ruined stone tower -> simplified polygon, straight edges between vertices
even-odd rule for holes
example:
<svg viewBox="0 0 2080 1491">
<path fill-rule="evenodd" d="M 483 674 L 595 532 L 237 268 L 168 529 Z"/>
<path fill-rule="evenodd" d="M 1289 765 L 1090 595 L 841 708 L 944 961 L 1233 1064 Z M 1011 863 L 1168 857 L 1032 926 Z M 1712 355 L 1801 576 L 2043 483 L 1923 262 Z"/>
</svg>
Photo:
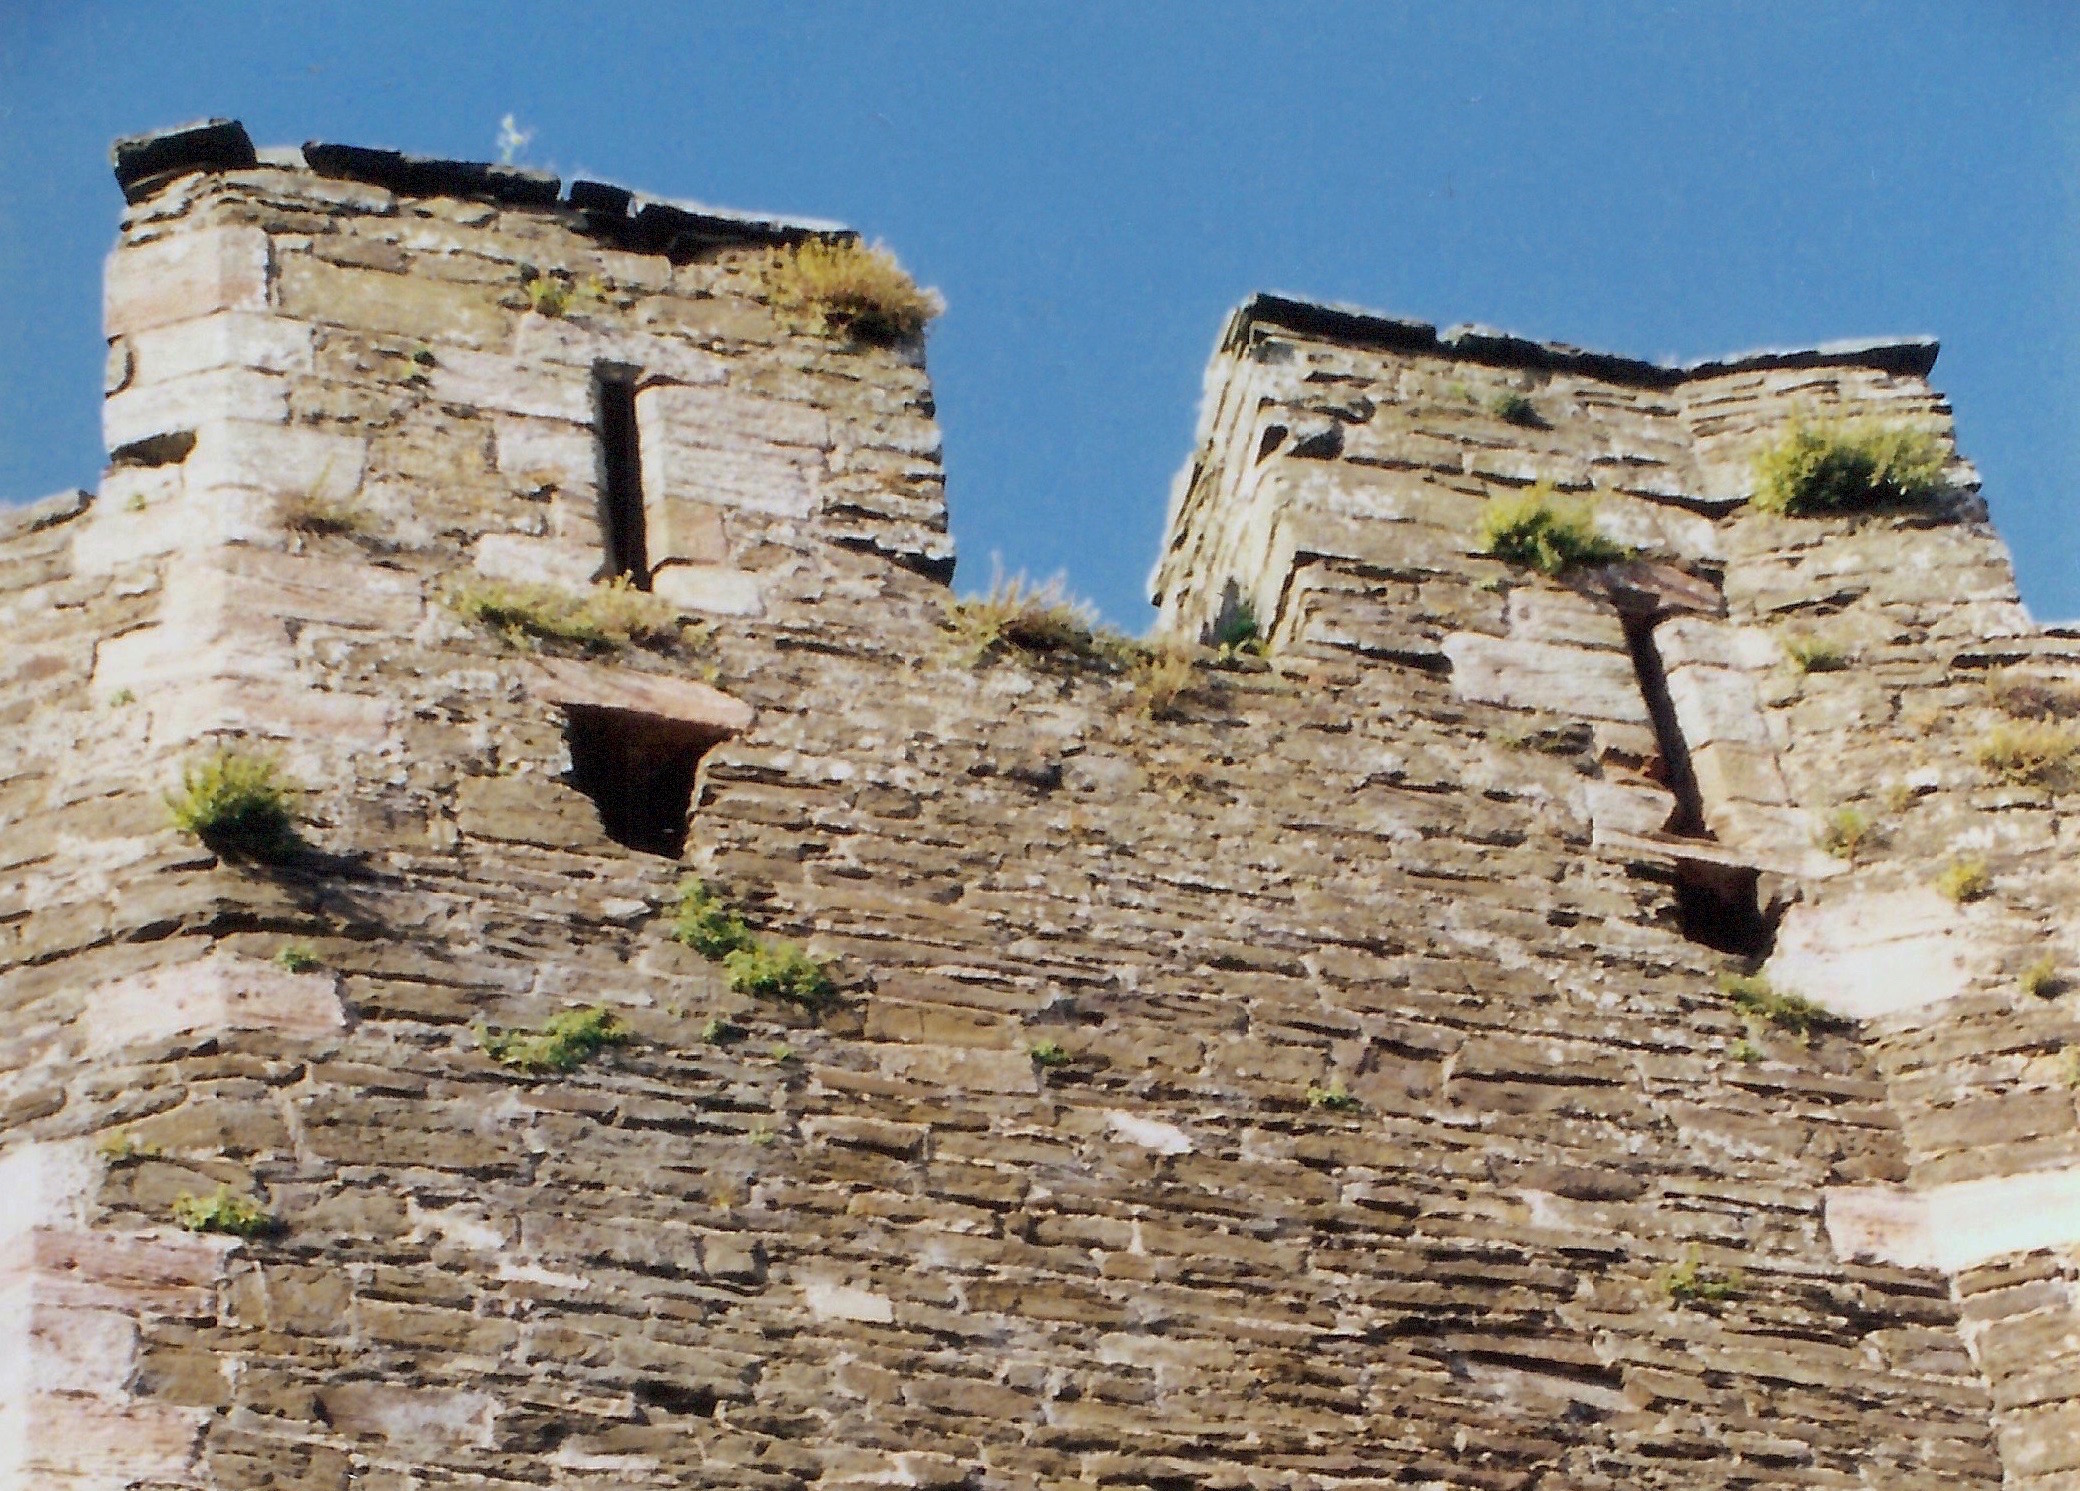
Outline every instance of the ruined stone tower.
<svg viewBox="0 0 2080 1491">
<path fill-rule="evenodd" d="M 1774 517 L 1750 507 L 1752 453 L 1796 416 L 1870 413 L 1948 431 L 1929 344 L 1845 345 L 1678 368 L 1263 296 L 1234 313 L 1212 365 L 1199 452 L 1179 482 L 1153 588 L 1172 644 L 1262 631 L 1267 657 L 1204 652 L 1160 708 L 1122 652 L 964 651 L 947 622 L 951 554 L 922 344 L 834 340 L 775 317 L 763 271 L 774 248 L 841 231 L 646 200 L 601 184 L 332 145 L 265 153 L 224 123 L 126 144 L 117 161 L 130 206 L 107 277 L 109 467 L 99 489 L 16 511 L 0 539 L 0 835 L 2 1485 L 9 1488 L 862 1487 L 1485 1488 L 2080 1486 L 2080 1134 L 2074 1095 L 2074 801 L 2057 775 L 2005 769 L 1989 735 L 2080 696 L 2080 639 L 2031 626 L 1965 464 L 1934 507 L 1849 518 Z M 231 744 L 303 783 L 303 849 L 278 865 L 218 854 L 168 822 L 183 768 Z M 618 573 L 708 629 L 662 649 L 523 645 L 466 598 L 492 584 L 583 590 Z M 838 997 L 812 1008 L 766 998 L 670 933 L 685 878 L 826 963 Z M 1485 504 L 1537 482 L 1595 497 L 1597 523 L 1639 556 L 1549 578 L 1478 552 Z M 575 1008 L 607 1010 L 629 1039 L 566 1071 L 496 1061 L 500 1038 Z M 214 1195 L 266 1213 L 250 1238 L 178 1223 Z"/>
</svg>

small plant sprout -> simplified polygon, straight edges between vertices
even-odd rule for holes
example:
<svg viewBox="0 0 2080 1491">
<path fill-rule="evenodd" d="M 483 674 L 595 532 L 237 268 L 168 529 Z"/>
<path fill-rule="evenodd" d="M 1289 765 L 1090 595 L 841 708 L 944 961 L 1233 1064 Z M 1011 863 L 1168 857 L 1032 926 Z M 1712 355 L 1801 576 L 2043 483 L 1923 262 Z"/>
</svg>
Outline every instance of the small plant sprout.
<svg viewBox="0 0 2080 1491">
<path fill-rule="evenodd" d="M 1659 1275 L 1658 1280 L 1662 1292 L 1673 1303 L 1679 1305 L 1720 1303 L 1737 1297 L 1743 1280 L 1738 1270 L 1721 1273 L 1702 1267 L 1700 1249 L 1694 1244 L 1686 1249 L 1681 1260 Z"/>
<path fill-rule="evenodd" d="M 797 1054 L 791 1045 L 784 1043 L 774 1043 L 768 1049 L 768 1057 L 776 1063 L 785 1064 L 795 1062 L 798 1058 Z"/>
<path fill-rule="evenodd" d="M 1762 1048 L 1750 1039 L 1744 1036 L 1735 1040 L 1728 1049 L 1728 1056 L 1743 1064 L 1754 1064 L 1762 1060 L 1766 1054 Z"/>
<path fill-rule="evenodd" d="M 303 944 L 292 943 L 283 945 L 275 954 L 273 960 L 277 966 L 294 975 L 314 971 L 321 966 L 321 961 L 315 951 Z"/>
<path fill-rule="evenodd" d="M 366 510 L 352 500 L 330 497 L 315 487 L 309 491 L 281 499 L 277 505 L 277 515 L 282 527 L 290 532 L 312 536 L 365 536 L 370 530 L 370 521 Z"/>
<path fill-rule="evenodd" d="M 753 947 L 755 939 L 741 917 L 699 880 L 687 879 L 681 883 L 671 934 L 673 938 L 711 961 L 720 961 L 731 953 Z"/>
<path fill-rule="evenodd" d="M 523 291 L 527 298 L 530 310 L 545 317 L 556 318 L 563 316 L 570 308 L 575 295 L 570 281 L 562 275 L 536 272 L 523 278 Z"/>
<path fill-rule="evenodd" d="M 108 704 L 112 707 L 120 708 L 136 703 L 136 696 L 134 691 L 126 687 L 117 691 L 109 697 Z"/>
<path fill-rule="evenodd" d="M 570 1072 L 607 1047 L 626 1044 L 632 1036 L 614 1014 L 601 1007 L 565 1010 L 550 1018 L 539 1031 L 493 1029 L 480 1023 L 475 1029 L 480 1044 L 492 1061 L 518 1071 L 541 1074 Z"/>
<path fill-rule="evenodd" d="M 1327 1086 L 1311 1085 L 1306 1089 L 1305 1099 L 1309 1108 L 1320 1111 L 1341 1112 L 1355 1111 L 1360 1105 L 1359 1098 L 1347 1091 L 1341 1081 L 1335 1081 Z"/>
<path fill-rule="evenodd" d="M 1555 577 L 1572 568 L 1612 563 L 1630 558 L 1635 551 L 1597 532 L 1592 506 L 1560 502 L 1550 483 L 1540 481 L 1516 498 L 1490 498 L 1478 525 L 1476 545 L 1479 552 Z"/>
<path fill-rule="evenodd" d="M 1849 667 L 1849 656 L 1845 649 L 1837 643 L 1805 633 L 1790 633 L 1783 639 L 1783 646 L 1788 659 L 1799 672 L 1808 674 L 1840 671 Z"/>
<path fill-rule="evenodd" d="M 1253 604 L 1248 599 L 1240 599 L 1217 620 L 1207 640 L 1218 650 L 1229 654 L 1248 653 L 1262 654 L 1263 646 L 1261 625 Z"/>
<path fill-rule="evenodd" d="M 1748 1021 L 1752 1032 L 1766 1025 L 1808 1040 L 1814 1031 L 1837 1028 L 1842 1022 L 1828 1011 L 1795 993 L 1778 991 L 1762 976 L 1728 974 L 1721 977 L 1720 988 Z"/>
<path fill-rule="evenodd" d="M 2055 790 L 2068 786 L 2076 765 L 2080 763 L 2080 731 L 2049 720 L 1999 723 L 1989 730 L 1975 751 L 1976 762 L 2002 781 L 2015 785 L 2044 787 Z"/>
<path fill-rule="evenodd" d="M 1035 1065 L 1044 1068 L 1053 1068 L 1069 1064 L 1073 1059 L 1068 1051 L 1056 1040 L 1044 1039 L 1032 1043 L 1028 1048 L 1028 1052 Z"/>
<path fill-rule="evenodd" d="M 777 1135 L 773 1127 L 765 1123 L 761 1122 L 753 1125 L 746 1133 L 747 1140 L 754 1145 L 766 1148 L 776 1142 Z"/>
<path fill-rule="evenodd" d="M 2035 998 L 2046 999 L 2055 997 L 2063 991 L 2064 985 L 2055 955 L 2047 952 L 2027 965 L 2018 976 L 2019 987 L 2024 994 Z"/>
<path fill-rule="evenodd" d="M 114 1130 L 102 1135 L 96 1142 L 95 1149 L 102 1158 L 113 1165 L 135 1158 L 152 1158 L 160 1155 L 158 1145 L 138 1141 L 128 1130 Z"/>
<path fill-rule="evenodd" d="M 220 1184 L 214 1193 L 204 1198 L 184 1193 L 173 1202 L 171 1209 L 176 1223 L 190 1232 L 223 1234 L 249 1239 L 273 1232 L 276 1222 L 260 1203 L 249 1198 L 234 1195 L 227 1184 Z"/>
<path fill-rule="evenodd" d="M 1829 854 L 1854 864 L 1862 850 L 1875 840 L 1874 826 L 1866 814 L 1852 806 L 1842 806 L 1833 811 L 1824 822 L 1817 837 L 1818 845 Z"/>
<path fill-rule="evenodd" d="M 1985 861 L 1976 857 L 1953 861 L 1937 876 L 1936 887 L 1942 894 L 1955 903 L 1963 904 L 1983 899 L 1992 889 L 1992 878 Z"/>
<path fill-rule="evenodd" d="M 820 1012 L 836 1001 L 836 988 L 824 964 L 792 942 L 771 941 L 729 952 L 722 960 L 730 988 L 736 993 L 793 1004 L 810 1013 Z"/>
<path fill-rule="evenodd" d="M 721 1017 L 712 1017 L 703 1024 L 700 1033 L 700 1039 L 705 1044 L 718 1046 L 731 1044 L 741 1039 L 745 1033 L 742 1028 Z"/>
<path fill-rule="evenodd" d="M 167 794 L 165 800 L 175 827 L 192 834 L 222 857 L 280 864 L 294 858 L 302 846 L 294 825 L 293 804 L 301 790 L 285 781 L 274 761 L 227 747 L 185 767 L 179 791 Z"/>
<path fill-rule="evenodd" d="M 1790 516 L 1822 515 L 1928 503 L 1942 491 L 1947 456 L 1942 440 L 1933 432 L 1907 425 L 1875 421 L 1817 422 L 1803 420 L 1795 422 L 1782 439 L 1758 453 L 1754 465 L 1756 488 L 1751 504 L 1761 511 Z"/>
<path fill-rule="evenodd" d="M 879 244 L 869 247 L 849 237 L 812 238 L 774 253 L 764 273 L 767 295 L 784 318 L 802 330 L 864 343 L 891 344 L 915 339 L 944 309 L 944 300 L 935 291 L 919 288 L 890 251 Z"/>
<path fill-rule="evenodd" d="M 1193 693 L 1199 677 L 1190 656 L 1181 650 L 1165 650 L 1152 654 L 1138 661 L 1131 671 L 1132 682 L 1139 700 L 1142 714 L 1151 720 L 1174 721 L 1184 717 L 1184 707 Z"/>
<path fill-rule="evenodd" d="M 1528 397 L 1515 389 L 1506 389 L 1494 395 L 1488 403 L 1489 412 L 1504 421 L 1518 426 L 1535 427 L 1543 424 L 1536 407 Z"/>
</svg>

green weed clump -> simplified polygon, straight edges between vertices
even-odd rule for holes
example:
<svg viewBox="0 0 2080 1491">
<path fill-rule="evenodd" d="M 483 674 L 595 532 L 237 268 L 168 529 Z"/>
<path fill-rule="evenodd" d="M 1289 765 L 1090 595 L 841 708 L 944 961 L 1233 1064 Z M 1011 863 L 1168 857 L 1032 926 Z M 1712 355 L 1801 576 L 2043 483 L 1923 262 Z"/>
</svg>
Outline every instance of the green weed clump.
<svg viewBox="0 0 2080 1491">
<path fill-rule="evenodd" d="M 1841 671 L 1849 666 L 1848 652 L 1838 644 L 1809 634 L 1793 633 L 1783 639 L 1784 650 L 1791 663 L 1802 673 L 1819 673 Z"/>
<path fill-rule="evenodd" d="M 2064 986 L 2055 955 L 2046 953 L 2026 966 L 2018 977 L 2019 987 L 2024 994 L 2036 998 L 2052 998 L 2063 991 Z"/>
<path fill-rule="evenodd" d="M 228 747 L 184 767 L 180 789 L 164 797 L 174 825 L 225 857 L 280 864 L 294 858 L 303 846 L 295 828 L 294 803 L 301 790 L 284 780 L 275 762 Z"/>
<path fill-rule="evenodd" d="M 1943 442 L 1932 432 L 1909 425 L 1867 420 L 1815 422 L 1796 421 L 1782 439 L 1759 453 L 1753 461 L 1757 487 L 1751 501 L 1758 510 L 1791 516 L 1838 513 L 1926 503 L 1941 492 L 1947 459 Z"/>
<path fill-rule="evenodd" d="M 865 246 L 855 238 L 812 238 L 774 253 L 764 275 L 766 292 L 779 312 L 808 331 L 869 343 L 890 344 L 914 339 L 944 310 L 944 300 L 935 290 L 921 289 L 884 245 Z"/>
<path fill-rule="evenodd" d="M 1720 987 L 1753 1027 L 1767 1025 L 1808 1040 L 1815 1031 L 1837 1028 L 1841 1023 L 1838 1017 L 1799 995 L 1777 990 L 1762 976 L 1728 974 L 1721 977 Z"/>
<path fill-rule="evenodd" d="M 517 646 L 533 646 L 543 642 L 570 644 L 590 652 L 610 652 L 633 645 L 670 650 L 684 640 L 676 608 L 660 597 L 636 589 L 626 576 L 617 576 L 580 594 L 542 585 L 496 581 L 470 582 L 450 586 L 442 595 L 443 602 L 464 619 L 490 629 Z"/>
<path fill-rule="evenodd" d="M 733 951 L 721 959 L 733 992 L 793 1004 L 812 1012 L 821 1011 L 836 999 L 836 989 L 824 964 L 791 941 L 769 941 Z"/>
<path fill-rule="evenodd" d="M 1168 721 L 1183 718 L 1185 705 L 1197 688 L 1199 676 L 1190 655 L 1182 650 L 1168 649 L 1152 653 L 1134 664 L 1131 674 L 1143 714 L 1151 720 Z"/>
<path fill-rule="evenodd" d="M 1702 1268 L 1699 1248 L 1693 1244 L 1685 1252 L 1681 1260 L 1659 1276 L 1660 1287 L 1670 1301 L 1677 1304 L 1717 1303 L 1738 1297 L 1743 1281 L 1738 1269 L 1721 1274 Z"/>
<path fill-rule="evenodd" d="M 1066 1048 L 1056 1041 L 1049 1039 L 1032 1043 L 1028 1048 L 1028 1052 L 1035 1065 L 1044 1068 L 1054 1068 L 1069 1064 L 1073 1058 Z"/>
<path fill-rule="evenodd" d="M 321 966 L 321 961 L 317 954 L 308 946 L 293 943 L 284 945 L 275 953 L 272 961 L 287 972 L 299 974 L 315 970 Z"/>
<path fill-rule="evenodd" d="M 1855 807 L 1843 806 L 1833 811 L 1825 821 L 1817 837 L 1818 845 L 1828 853 L 1853 864 L 1862 850 L 1875 839 L 1875 827 L 1867 815 Z"/>
<path fill-rule="evenodd" d="M 1107 649 L 1099 630 L 1094 606 L 1068 596 L 1060 577 L 1035 586 L 1022 575 L 1006 578 L 999 575 L 986 595 L 951 601 L 947 608 L 947 622 L 955 637 L 956 658 L 970 667 L 992 662 L 1009 650 L 1035 656 L 1056 654 L 1085 659 L 1105 657 Z"/>
<path fill-rule="evenodd" d="M 1512 564 L 1527 567 L 1555 577 L 1574 567 L 1612 563 L 1632 558 L 1633 550 L 1596 532 L 1592 506 L 1560 502 L 1550 484 L 1541 481 L 1516 498 L 1490 498 L 1477 528 L 1477 550 Z"/>
<path fill-rule="evenodd" d="M 183 1193 L 172 1204 L 172 1213 L 177 1224 L 191 1232 L 224 1234 L 250 1239 L 275 1230 L 275 1220 L 257 1201 L 234 1195 L 225 1183 L 206 1198 Z"/>
<path fill-rule="evenodd" d="M 712 961 L 721 961 L 727 954 L 755 946 L 755 938 L 739 915 L 696 878 L 682 882 L 671 932 L 672 937 Z"/>
<path fill-rule="evenodd" d="M 1992 889 L 1992 878 L 1985 860 L 1976 858 L 1953 861 L 1937 876 L 1936 889 L 1958 905 L 1983 899 Z"/>
<path fill-rule="evenodd" d="M 2004 722 L 1993 727 L 1981 741 L 1975 753 L 1978 763 L 2003 780 L 2016 785 L 2058 787 L 2066 785 L 2080 756 L 2080 736 L 2068 726 L 2049 721 Z"/>
<path fill-rule="evenodd" d="M 498 1030 L 480 1024 L 476 1029 L 479 1042 L 491 1059 L 503 1066 L 531 1073 L 568 1073 L 607 1047 L 626 1044 L 632 1036 L 614 1014 L 602 1007 L 567 1009 L 551 1017 L 539 1031 Z"/>
<path fill-rule="evenodd" d="M 1506 422 L 1520 426 L 1537 427 L 1542 423 L 1536 407 L 1528 397 L 1516 390 L 1505 390 L 1496 394 L 1490 401 L 1488 407 L 1491 413 Z"/>
<path fill-rule="evenodd" d="M 1327 1086 L 1310 1085 L 1305 1093 L 1308 1108 L 1320 1111 L 1347 1112 L 1356 1110 L 1360 1105 L 1359 1099 L 1347 1091 L 1340 1081 Z"/>
</svg>

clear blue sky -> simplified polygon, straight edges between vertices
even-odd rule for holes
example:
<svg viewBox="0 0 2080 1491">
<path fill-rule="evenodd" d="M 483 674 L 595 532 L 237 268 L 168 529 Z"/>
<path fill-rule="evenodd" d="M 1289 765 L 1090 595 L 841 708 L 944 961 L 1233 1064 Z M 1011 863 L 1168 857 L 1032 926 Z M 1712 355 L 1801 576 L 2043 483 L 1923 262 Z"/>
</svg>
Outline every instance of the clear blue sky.
<svg viewBox="0 0 2080 1491">
<path fill-rule="evenodd" d="M 1201 370 L 1224 312 L 1252 289 L 1275 288 L 1660 358 L 1892 332 L 1933 332 L 1945 343 L 1937 369 L 2040 618 L 2080 617 L 2080 374 L 2080 7 L 2058 0 L 1731 3 L 1119 4 L 487 4 L 0 1 L 0 498 L 22 499 L 97 480 L 98 270 L 121 206 L 104 161 L 111 136 L 213 113 L 242 118 L 260 144 L 320 138 L 491 159 L 502 114 L 535 131 L 528 160 L 673 196 L 841 219 L 889 242 L 952 306 L 931 337 L 964 590 L 987 583 L 992 553 L 1037 576 L 1062 570 L 1116 622 L 1140 630 L 1169 478 L 1189 451 Z"/>
</svg>

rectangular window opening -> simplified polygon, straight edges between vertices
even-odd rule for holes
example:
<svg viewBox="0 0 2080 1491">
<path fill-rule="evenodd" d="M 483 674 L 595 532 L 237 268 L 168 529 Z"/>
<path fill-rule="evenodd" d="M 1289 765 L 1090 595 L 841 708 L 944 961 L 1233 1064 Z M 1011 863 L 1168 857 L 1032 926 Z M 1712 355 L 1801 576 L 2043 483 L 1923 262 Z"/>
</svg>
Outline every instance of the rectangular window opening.
<svg viewBox="0 0 2080 1491">
<path fill-rule="evenodd" d="M 651 589 L 638 427 L 635 407 L 636 369 L 604 363 L 594 371 L 595 427 L 599 450 L 601 504 L 608 568 L 614 576 L 626 576 L 637 590 Z"/>
<path fill-rule="evenodd" d="M 727 736 L 725 732 L 629 710 L 572 704 L 564 705 L 566 741 L 571 761 L 570 783 L 594 801 L 608 837 L 634 851 L 676 859 L 683 855 L 699 765 L 706 753 Z"/>
</svg>

